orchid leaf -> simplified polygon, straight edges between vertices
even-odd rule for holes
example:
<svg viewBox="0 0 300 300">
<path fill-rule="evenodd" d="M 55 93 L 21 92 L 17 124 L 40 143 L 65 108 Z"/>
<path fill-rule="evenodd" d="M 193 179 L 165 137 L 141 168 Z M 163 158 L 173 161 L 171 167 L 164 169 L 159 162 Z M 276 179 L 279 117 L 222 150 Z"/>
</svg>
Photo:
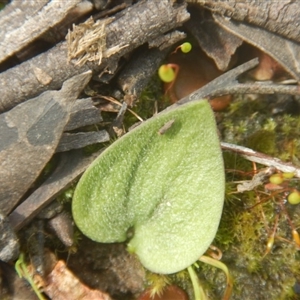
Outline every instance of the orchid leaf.
<svg viewBox="0 0 300 300">
<path fill-rule="evenodd" d="M 128 241 L 128 248 L 137 255 L 144 267 L 156 273 L 168 274 L 180 271 L 191 265 L 207 250 L 215 236 L 222 212 L 224 196 L 224 166 L 214 116 L 210 106 L 206 100 L 184 104 L 176 109 L 167 111 L 145 122 L 115 142 L 100 155 L 84 173 L 75 190 L 72 207 L 74 220 L 81 231 L 92 240 L 104 243 L 121 242 Z"/>
</svg>

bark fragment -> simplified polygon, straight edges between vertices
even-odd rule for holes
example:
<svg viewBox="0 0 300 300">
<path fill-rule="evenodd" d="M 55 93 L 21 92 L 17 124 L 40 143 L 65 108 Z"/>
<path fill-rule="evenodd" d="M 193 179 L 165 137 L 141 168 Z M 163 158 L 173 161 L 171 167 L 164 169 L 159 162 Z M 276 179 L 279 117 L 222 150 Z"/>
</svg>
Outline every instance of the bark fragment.
<svg viewBox="0 0 300 300">
<path fill-rule="evenodd" d="M 191 0 L 187 2 L 199 3 L 202 6 L 222 16 L 241 22 L 246 22 L 258 26 L 289 39 L 300 42 L 300 2 L 291 0 L 272 1 L 250 0 L 245 1 L 219 0 Z"/>
<path fill-rule="evenodd" d="M 58 167 L 48 179 L 11 213 L 9 217 L 12 227 L 17 231 L 30 222 L 33 218 L 65 189 L 81 174 L 82 174 L 92 161 L 99 155 L 101 151 L 95 153 L 88 157 L 83 154 L 81 150 L 73 150 L 73 151 L 62 153 L 60 155 L 60 162 Z"/>
<path fill-rule="evenodd" d="M 71 247 L 74 241 L 74 225 L 71 217 L 69 213 L 65 212 L 62 212 L 57 215 L 51 219 L 49 220 L 48 224 L 55 233 L 62 243 L 67 247 Z"/>
<path fill-rule="evenodd" d="M 118 84 L 126 95 L 134 96 L 135 98 L 139 97 L 141 93 L 145 88 L 149 81 L 151 77 L 158 69 L 163 60 L 168 53 L 168 49 L 161 51 L 157 49 L 151 49 L 142 52 L 132 58 L 124 70 L 119 74 L 117 81 Z"/>
<path fill-rule="evenodd" d="M 7 217 L 0 213 L 0 233 L 1 231 L 0 240 L 0 260 L 4 262 L 9 262 L 9 261 L 17 259 L 19 255 L 19 242 L 17 237 Z"/>
<path fill-rule="evenodd" d="M 16 107 L 8 112 L 0 115 L 0 160 L 1 164 L 0 173 L 0 209 L 4 214 L 8 214 L 35 180 L 54 153 L 59 141 L 64 128 L 69 119 L 70 111 L 74 102 L 91 77 L 91 72 L 87 72 L 72 78 L 65 82 L 60 91 L 49 91 Z"/>
<path fill-rule="evenodd" d="M 249 43 L 260 49 L 274 58 L 277 62 L 281 64 L 283 68 L 295 78 L 299 83 L 300 79 L 300 44 L 277 35 L 270 32 L 264 29 L 246 24 L 233 21 L 229 21 L 215 14 L 215 20 L 222 26 L 240 38 Z"/>
<path fill-rule="evenodd" d="M 242 44 L 243 40 L 239 37 L 222 28 L 219 24 L 215 22 L 211 15 L 208 11 L 196 9 L 195 7 L 192 7 L 191 16 L 190 20 L 186 22 L 184 26 L 190 31 L 197 41 L 199 45 L 206 54 L 213 59 L 215 63 L 219 70 L 223 71 L 227 70 L 231 61 L 233 55 L 238 47 Z M 201 23 L 198 21 L 201 20 Z"/>
<path fill-rule="evenodd" d="M 67 124 L 64 129 L 64 131 L 69 131 L 82 127 L 89 125 L 100 123 L 103 120 L 100 113 L 99 109 L 94 106 L 91 98 L 86 98 L 84 99 L 78 99 L 73 106 L 70 114 L 70 118 Z"/>
<path fill-rule="evenodd" d="M 148 42 L 150 48 L 157 47 L 161 50 L 163 50 L 170 47 L 171 46 L 185 38 L 186 38 L 186 34 L 183 32 L 176 30 L 167 34 L 157 37 L 155 40 L 151 41 Z"/>
<path fill-rule="evenodd" d="M 79 149 L 89 145 L 100 143 L 103 143 L 109 141 L 109 134 L 104 130 L 100 131 L 87 132 L 69 133 L 63 133 L 61 139 L 61 140 L 56 150 L 56 152 L 65 152 L 74 149 Z"/>
</svg>

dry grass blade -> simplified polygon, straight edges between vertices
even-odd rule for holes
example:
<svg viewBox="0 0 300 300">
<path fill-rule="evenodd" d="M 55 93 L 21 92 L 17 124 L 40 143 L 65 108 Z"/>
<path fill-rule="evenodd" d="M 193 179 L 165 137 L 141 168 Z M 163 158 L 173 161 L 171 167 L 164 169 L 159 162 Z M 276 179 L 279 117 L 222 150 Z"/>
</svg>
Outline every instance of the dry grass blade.
<svg viewBox="0 0 300 300">
<path fill-rule="evenodd" d="M 93 62 L 97 62 L 98 60 L 98 65 L 100 65 L 103 57 L 109 57 L 117 52 L 122 49 L 129 45 L 115 46 L 107 49 L 106 44 L 106 25 L 112 22 L 113 18 L 102 19 L 95 22 L 91 16 L 87 21 L 81 24 L 77 25 L 73 25 L 73 31 L 69 31 L 66 37 L 67 42 L 68 46 L 68 61 L 73 59 L 77 59 L 74 65 L 83 66 L 87 61 Z"/>
<path fill-rule="evenodd" d="M 116 104 L 120 106 L 122 106 L 122 104 L 120 102 L 113 98 L 108 96 L 101 95 L 101 99 L 102 98 L 106 100 Z M 128 108 L 126 109 L 140 121 L 143 122 L 144 120 L 137 114 L 132 110 Z"/>
<path fill-rule="evenodd" d="M 89 61 L 98 61 L 99 66 L 100 65 L 104 54 L 106 50 L 106 33 L 105 29 L 106 25 L 112 21 L 112 19 L 97 20 L 99 21 L 95 22 L 91 16 L 87 21 L 77 26 L 73 24 L 73 31 L 69 31 L 67 37 L 66 37 L 68 45 L 68 59 L 69 61 L 74 58 L 78 59 L 75 64 L 80 66 Z"/>
</svg>

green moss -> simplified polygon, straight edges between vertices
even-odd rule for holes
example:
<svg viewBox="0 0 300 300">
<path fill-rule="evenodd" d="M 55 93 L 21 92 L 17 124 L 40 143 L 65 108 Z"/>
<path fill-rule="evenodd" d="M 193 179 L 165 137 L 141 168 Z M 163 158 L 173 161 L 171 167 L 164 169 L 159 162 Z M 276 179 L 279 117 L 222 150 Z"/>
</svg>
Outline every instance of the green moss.
<svg viewBox="0 0 300 300">
<path fill-rule="evenodd" d="M 276 136 L 274 131 L 261 129 L 248 136 L 246 141 L 245 142 L 245 146 L 257 151 L 260 152 L 270 155 L 271 155 L 275 154 L 276 150 L 276 146 L 275 141 Z"/>
<path fill-rule="evenodd" d="M 298 251 L 291 237 L 291 228 L 287 221 L 285 216 L 279 208 L 278 202 L 284 200 L 284 193 L 274 194 L 265 192 L 264 187 L 260 186 L 254 191 L 232 194 L 234 183 L 230 184 L 226 191 L 228 199 L 225 203 L 222 219 L 214 244 L 224 251 L 222 261 L 226 264 L 234 278 L 234 289 L 232 299 L 249 299 L 250 295 L 255 295 L 259 299 L 293 299 L 294 294 L 293 287 L 300 270 Z M 275 218 L 280 213 L 274 244 L 269 254 L 265 255 L 267 248 L 267 243 L 274 228 Z M 287 205 L 286 208 L 293 222 L 298 225 L 300 206 Z M 213 271 L 209 272 L 208 268 L 200 266 L 206 280 L 208 280 L 211 284 L 216 283 L 215 276 L 217 271 Z M 210 299 L 220 299 L 221 288 L 211 287 L 209 293 L 213 295 Z M 236 173 L 236 181 L 249 178 L 242 173 Z M 291 185 L 295 185 L 300 180 L 290 179 Z M 232 177 L 232 173 L 229 173 L 226 178 Z M 256 204 L 261 200 L 262 204 Z M 217 283 L 222 286 L 221 282 Z"/>
<path fill-rule="evenodd" d="M 57 201 L 58 201 L 63 204 L 66 203 L 70 202 L 72 200 L 76 184 L 75 185 L 75 181 L 72 185 L 65 190 L 57 197 Z"/>
<path fill-rule="evenodd" d="M 159 75 L 154 75 L 152 79 L 148 85 L 137 100 L 133 108 L 131 108 L 134 112 L 144 120 L 152 117 L 156 113 L 160 111 L 169 105 L 168 101 L 164 98 L 162 90 L 162 83 L 158 76 Z M 138 121 L 136 117 L 129 113 L 127 113 L 124 120 L 124 124 L 126 129 L 127 129 Z"/>
<path fill-rule="evenodd" d="M 284 212 L 280 208 L 279 202 L 285 201 L 285 193 L 266 192 L 263 185 L 259 186 L 254 190 L 241 193 L 236 192 L 237 184 L 245 180 L 251 180 L 253 176 L 253 167 L 252 163 L 235 154 L 226 151 L 223 155 L 226 169 L 226 193 L 224 209 L 219 229 L 213 244 L 217 245 L 223 252 L 222 262 L 226 264 L 234 278 L 234 287 L 232 299 L 252 299 L 254 294 L 257 299 L 296 299 L 293 289 L 294 283 L 300 280 L 300 269 L 298 249 L 292 238 L 291 229 Z M 223 120 L 219 124 L 222 140 L 228 142 L 242 145 L 281 159 L 289 161 L 299 165 L 300 157 L 300 116 L 272 115 L 267 102 L 262 96 L 255 100 L 243 100 L 241 95 L 222 116 Z M 213 295 L 210 299 L 221 299 L 222 289 L 213 285 L 217 271 L 209 271 L 209 267 L 200 266 L 204 278 L 209 281 L 209 294 Z M 300 227 L 300 205 L 294 205 L 284 204 L 289 215 L 296 229 Z M 278 215 L 279 218 L 274 244 L 267 255 L 267 244 L 274 229 L 275 220 Z M 286 187 L 299 189 L 299 178 L 292 178 L 282 182 Z M 258 169 L 264 167 L 257 165 Z"/>
</svg>

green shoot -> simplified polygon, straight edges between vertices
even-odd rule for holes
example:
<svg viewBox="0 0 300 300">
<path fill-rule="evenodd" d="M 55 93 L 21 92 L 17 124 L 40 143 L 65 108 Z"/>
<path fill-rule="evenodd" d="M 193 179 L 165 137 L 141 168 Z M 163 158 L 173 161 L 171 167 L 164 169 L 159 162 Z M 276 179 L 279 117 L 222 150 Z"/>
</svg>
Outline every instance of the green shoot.
<svg viewBox="0 0 300 300">
<path fill-rule="evenodd" d="M 192 266 L 189 266 L 187 269 L 189 273 L 193 287 L 194 292 L 194 296 L 195 300 L 207 300 L 207 298 L 204 291 L 199 283 L 199 281 L 197 275 Z"/>
<path fill-rule="evenodd" d="M 25 254 L 21 253 L 18 260 L 16 261 L 15 265 L 15 269 L 17 273 L 20 278 L 23 278 L 28 281 L 28 282 L 31 286 L 37 296 L 39 300 L 46 300 L 46 299 L 41 293 L 35 283 L 33 279 L 31 274 L 29 273 L 28 268 L 24 259 L 24 255 Z"/>
<path fill-rule="evenodd" d="M 233 285 L 233 281 L 228 269 L 226 265 L 223 263 L 210 257 L 206 256 L 202 256 L 198 259 L 201 261 L 207 264 L 211 265 L 220 269 L 225 273 L 227 280 L 227 285 L 223 298 L 223 300 L 229 300 L 232 292 Z"/>
</svg>

